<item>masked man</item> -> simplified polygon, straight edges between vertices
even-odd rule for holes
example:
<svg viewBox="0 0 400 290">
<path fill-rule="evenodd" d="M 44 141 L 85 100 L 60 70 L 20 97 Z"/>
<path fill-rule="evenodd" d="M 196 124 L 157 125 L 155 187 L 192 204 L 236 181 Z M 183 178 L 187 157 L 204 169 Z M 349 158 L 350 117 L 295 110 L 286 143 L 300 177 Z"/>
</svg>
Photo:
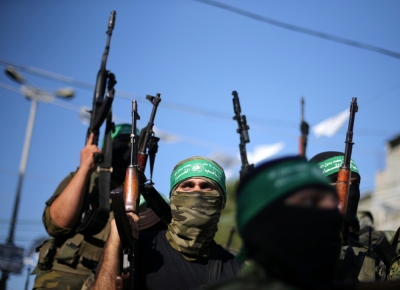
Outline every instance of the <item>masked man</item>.
<svg viewBox="0 0 400 290">
<path fill-rule="evenodd" d="M 98 201 L 100 192 L 99 187 L 99 173 L 95 170 L 98 165 L 94 163 L 93 154 L 102 152 L 96 145 L 92 144 L 93 134 L 89 138 L 86 145 L 80 152 L 80 165 L 77 171 L 70 173 L 60 184 L 51 198 L 47 201 L 43 216 L 43 222 L 47 232 L 52 238 L 48 240 L 41 246 L 38 264 L 32 274 L 37 274 L 33 289 L 60 289 L 79 290 L 84 282 L 92 273 L 92 269 L 96 267 L 99 261 L 110 230 L 110 220 L 114 217 L 111 211 L 108 216 L 108 221 L 98 233 L 93 235 L 87 235 L 83 232 L 77 234 L 77 229 L 81 224 L 81 219 L 84 208 L 84 200 L 88 198 L 93 201 Z M 111 180 L 108 191 L 118 187 L 124 182 L 126 169 L 130 161 L 130 136 L 132 128 L 130 124 L 122 124 L 116 126 L 111 135 L 112 141 L 112 167 Z M 141 228 L 157 227 L 158 229 L 166 227 L 145 204 L 144 199 L 141 204 L 143 215 Z"/>
<path fill-rule="evenodd" d="M 225 175 L 223 169 L 215 162 L 209 159 L 201 157 L 192 157 L 177 164 L 173 170 L 170 181 L 170 200 L 172 219 L 167 230 L 158 232 L 140 232 L 138 240 L 138 260 L 136 268 L 138 272 L 138 289 L 198 289 L 229 278 L 235 277 L 239 270 L 239 265 L 233 255 L 215 243 L 214 238 L 221 213 L 226 201 Z M 119 251 L 121 247 L 117 229 L 113 221 L 111 228 L 111 232 L 104 251 L 104 258 L 96 278 L 95 285 L 90 289 L 115 289 L 115 280 L 119 273 Z M 134 221 L 138 221 L 138 217 L 133 217 Z M 136 223 L 132 222 L 131 226 L 135 227 Z"/>
<path fill-rule="evenodd" d="M 257 166 L 242 179 L 236 191 L 237 199 L 237 212 L 236 219 L 238 231 L 243 240 L 243 248 L 239 256 L 246 261 L 240 277 L 214 286 L 209 289 L 250 289 L 254 290 L 275 289 L 325 289 L 332 282 L 339 257 L 341 244 L 340 229 L 342 218 L 337 209 L 338 201 L 335 190 L 315 165 L 307 162 L 303 157 L 291 156 L 263 163 Z"/>
<path fill-rule="evenodd" d="M 390 247 L 382 248 L 386 241 L 388 246 L 389 244 L 383 232 L 378 232 L 371 228 L 371 244 L 369 245 L 369 233 L 368 229 L 372 224 L 362 227 L 362 231 L 360 231 L 360 224 L 357 216 L 357 212 L 360 195 L 360 185 L 361 177 L 359 169 L 354 160 L 351 160 L 350 167 L 351 172 L 347 207 L 345 213 L 342 232 L 343 238 L 343 246 L 340 261 L 340 265 L 335 280 L 340 281 L 363 281 L 386 280 L 386 269 L 392 259 L 390 257 L 386 263 L 387 267 L 380 256 L 387 249 L 391 250 Z M 317 164 L 321 171 L 330 181 L 332 185 L 335 185 L 338 177 L 338 173 L 344 159 L 344 153 L 333 151 L 319 153 L 309 160 Z M 370 245 L 370 251 L 367 250 Z M 389 256 L 385 254 L 384 257 Z"/>
</svg>

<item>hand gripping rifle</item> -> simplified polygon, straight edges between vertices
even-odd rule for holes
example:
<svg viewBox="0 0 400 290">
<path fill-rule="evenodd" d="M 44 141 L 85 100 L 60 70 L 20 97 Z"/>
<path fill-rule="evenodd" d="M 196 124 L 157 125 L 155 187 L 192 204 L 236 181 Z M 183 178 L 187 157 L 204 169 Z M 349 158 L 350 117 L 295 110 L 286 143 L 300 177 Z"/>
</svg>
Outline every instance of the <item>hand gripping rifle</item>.
<svg viewBox="0 0 400 290">
<path fill-rule="evenodd" d="M 116 12 L 112 10 L 108 25 L 106 46 L 102 58 L 100 70 L 98 71 L 92 107 L 90 124 L 86 136 L 86 142 L 92 132 L 94 133 L 93 144 L 98 145 L 98 141 L 100 132 L 100 128 L 107 118 L 104 141 L 103 154 L 95 153 L 92 158 L 96 164 L 100 164 L 99 172 L 99 196 L 96 202 L 99 206 L 88 205 L 90 199 L 85 195 L 83 218 L 81 225 L 77 228 L 77 232 L 87 235 L 93 235 L 101 231 L 107 223 L 110 209 L 109 202 L 109 192 L 111 176 L 111 163 L 112 153 L 111 144 L 112 142 L 111 133 L 114 127 L 111 115 L 111 107 L 114 97 L 115 92 L 114 87 L 116 83 L 115 75 L 106 70 L 106 64 L 110 46 L 111 37 L 115 22 Z M 106 97 L 104 97 L 107 85 L 107 90 Z M 89 181 L 87 185 L 87 192 L 89 188 Z"/>
<path fill-rule="evenodd" d="M 346 212 L 347 206 L 349 189 L 351 173 L 350 168 L 351 157 L 352 151 L 353 141 L 353 129 L 354 125 L 355 113 L 358 112 L 357 98 L 352 98 L 352 101 L 350 105 L 350 116 L 349 120 L 348 129 L 345 142 L 346 143 L 343 162 L 339 170 L 337 179 L 336 188 L 339 198 L 339 211 L 344 217 Z"/>
<path fill-rule="evenodd" d="M 126 214 L 130 212 L 134 213 L 139 216 L 138 206 L 139 208 L 139 173 L 137 144 L 136 127 L 136 122 L 140 117 L 137 112 L 137 103 L 134 99 L 132 102 L 132 122 L 131 145 L 131 155 L 130 164 L 126 171 L 125 181 L 123 190 L 119 188 L 111 191 L 112 205 L 117 228 L 121 240 L 122 248 L 121 275 L 116 278 L 116 289 L 135 289 L 137 284 L 136 273 L 136 248 L 137 240 L 132 237 L 130 225 Z"/>
<path fill-rule="evenodd" d="M 241 114 L 241 109 L 238 95 L 236 91 L 232 91 L 233 99 L 233 103 L 235 116 L 232 118 L 238 122 L 238 127 L 237 131 L 240 135 L 240 142 L 239 146 L 242 165 L 240 172 L 240 180 L 244 177 L 246 173 L 254 168 L 254 165 L 248 163 L 247 155 L 246 150 L 246 143 L 250 142 L 248 131 L 249 127 L 247 124 L 246 116 Z"/>
<path fill-rule="evenodd" d="M 161 138 L 155 137 L 153 129 L 154 125 L 154 121 L 158 106 L 161 101 L 159 92 L 155 97 L 148 95 L 146 97 L 153 105 L 152 111 L 147 126 L 142 129 L 140 135 L 138 145 L 138 163 L 140 178 L 140 190 L 148 205 L 165 224 L 169 224 L 171 220 L 171 212 L 169 204 L 165 201 L 154 187 L 152 179 L 153 168 L 156 154 L 158 150 L 158 142 Z M 150 178 L 148 181 L 145 175 L 145 170 L 148 158 L 149 156 L 150 168 Z"/>
<path fill-rule="evenodd" d="M 304 98 L 301 98 L 301 123 L 300 127 L 301 135 L 299 142 L 299 155 L 303 156 L 305 159 L 306 157 L 307 137 L 309 133 L 309 126 L 307 122 L 305 122 L 304 117 Z"/>
</svg>

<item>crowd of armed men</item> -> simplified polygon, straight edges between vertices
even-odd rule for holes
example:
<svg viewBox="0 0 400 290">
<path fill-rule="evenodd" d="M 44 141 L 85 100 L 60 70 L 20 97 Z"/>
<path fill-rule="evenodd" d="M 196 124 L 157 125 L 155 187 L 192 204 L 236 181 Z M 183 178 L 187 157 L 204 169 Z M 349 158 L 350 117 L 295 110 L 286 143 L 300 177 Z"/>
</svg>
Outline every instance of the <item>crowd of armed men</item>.
<svg viewBox="0 0 400 290">
<path fill-rule="evenodd" d="M 115 125 L 107 118 L 102 149 L 98 147 L 95 134 L 89 131 L 86 145 L 80 152 L 79 168 L 67 175 L 46 203 L 43 214 L 43 223 L 50 238 L 40 246 L 38 263 L 33 272 L 36 276 L 33 289 L 183 289 L 400 289 L 400 259 L 399 230 L 395 235 L 374 229 L 372 214 L 357 212 L 360 195 L 361 169 L 351 157 L 350 139 L 343 152 L 333 151 L 322 152 L 307 160 L 304 153 L 267 160 L 251 166 L 244 160 L 239 180 L 234 188 L 235 204 L 235 228 L 241 239 L 241 249 L 237 252 L 231 252 L 214 241 L 220 217 L 228 199 L 224 169 L 216 161 L 200 156 L 189 156 L 184 160 L 176 160 L 176 166 L 171 168 L 169 198 L 159 193 L 143 172 L 147 162 L 151 173 L 158 141 L 150 125 L 140 131 L 136 126 L 135 101 L 132 107 L 132 124 Z M 241 134 L 241 150 L 246 142 Z M 237 118 L 240 127 L 243 120 L 239 114 Z"/>
</svg>

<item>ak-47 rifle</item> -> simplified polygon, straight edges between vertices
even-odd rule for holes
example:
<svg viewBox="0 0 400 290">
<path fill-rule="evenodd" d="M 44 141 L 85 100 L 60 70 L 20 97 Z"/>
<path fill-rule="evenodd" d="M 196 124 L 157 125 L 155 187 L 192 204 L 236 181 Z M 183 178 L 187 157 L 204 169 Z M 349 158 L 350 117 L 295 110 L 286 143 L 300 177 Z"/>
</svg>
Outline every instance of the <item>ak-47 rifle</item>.
<svg viewBox="0 0 400 290">
<path fill-rule="evenodd" d="M 147 95 L 146 98 L 148 100 L 153 104 L 153 106 L 149 121 L 146 127 L 142 128 L 139 139 L 138 148 L 138 165 L 140 170 L 144 173 L 148 157 L 150 154 L 150 183 L 152 183 L 152 173 L 154 162 L 155 155 L 158 149 L 158 142 L 161 138 L 156 137 L 153 130 L 154 122 L 155 117 L 158 106 L 161 101 L 159 92 L 155 97 L 153 96 Z"/>
<path fill-rule="evenodd" d="M 247 124 L 246 116 L 241 114 L 241 108 L 237 91 L 232 91 L 233 99 L 233 103 L 235 116 L 232 118 L 238 122 L 238 127 L 237 131 L 240 135 L 240 142 L 239 146 L 242 165 L 240 172 L 240 180 L 244 177 L 246 173 L 254 168 L 254 164 L 249 164 L 247 157 L 246 148 L 246 143 L 250 142 L 248 131 L 249 127 Z"/>
<path fill-rule="evenodd" d="M 309 133 L 309 126 L 307 122 L 305 122 L 304 117 L 304 98 L 301 98 L 301 123 L 300 127 L 301 135 L 299 142 L 299 155 L 306 157 L 307 137 Z"/>
<path fill-rule="evenodd" d="M 91 133 L 95 134 L 92 144 L 98 145 L 98 141 L 100 132 L 100 128 L 107 118 L 104 141 L 103 154 L 95 153 L 92 158 L 96 164 L 100 164 L 99 183 L 99 200 L 95 202 L 99 205 L 95 207 L 88 205 L 88 196 L 85 197 L 84 206 L 84 212 L 81 225 L 77 228 L 77 232 L 87 235 L 92 235 L 97 233 L 103 229 L 108 220 L 110 208 L 109 203 L 109 192 L 111 176 L 111 158 L 112 153 L 111 146 L 111 135 L 114 125 L 112 121 L 111 108 L 115 92 L 114 87 L 116 83 L 115 75 L 106 69 L 106 64 L 110 46 L 110 42 L 115 23 L 116 12 L 112 11 L 108 22 L 107 39 L 105 49 L 102 57 L 100 70 L 98 71 L 93 101 L 92 109 L 89 111 L 91 115 L 90 123 L 86 137 L 86 143 Z M 89 181 L 85 187 L 89 188 Z M 104 97 L 107 88 L 106 98 Z"/>
<path fill-rule="evenodd" d="M 90 112 L 91 116 L 90 124 L 87 133 L 86 140 L 88 139 L 91 133 L 94 133 L 93 144 L 98 144 L 99 132 L 101 126 L 106 118 L 109 111 L 111 107 L 114 96 L 114 86 L 116 83 L 115 75 L 106 69 L 106 65 L 110 46 L 110 42 L 115 23 L 116 13 L 115 11 L 112 11 L 108 24 L 108 29 L 106 32 L 107 36 L 107 40 L 105 49 L 102 56 L 101 66 L 98 72 L 97 76 L 92 109 Z M 94 156 L 95 163 L 100 163 L 102 160 L 102 156 L 98 154 Z M 107 87 L 106 99 L 104 96 L 106 89 L 106 85 Z"/>
<path fill-rule="evenodd" d="M 239 175 L 241 180 L 250 170 L 254 169 L 254 164 L 249 164 L 247 157 L 246 147 L 246 143 L 250 142 L 248 131 L 249 127 L 247 124 L 247 120 L 245 115 L 241 115 L 241 108 L 238 93 L 235 91 L 232 92 L 233 98 L 233 104 L 235 116 L 232 119 L 237 121 L 238 125 L 237 134 L 238 132 L 240 136 L 240 140 L 239 147 L 240 153 L 242 166 Z M 229 250 L 235 231 L 236 231 L 235 226 L 232 226 L 228 238 L 225 249 Z"/>
<path fill-rule="evenodd" d="M 119 188 L 111 191 L 112 206 L 116 223 L 122 246 L 121 255 L 122 256 L 121 275 L 116 278 L 116 289 L 135 289 L 137 284 L 135 263 L 136 257 L 136 248 L 137 240 L 132 237 L 130 225 L 126 213 L 133 213 L 139 216 L 138 208 L 139 206 L 139 188 L 140 188 L 137 144 L 136 127 L 136 122 L 140 117 L 137 112 L 137 103 L 134 99 L 132 103 L 132 122 L 131 145 L 131 151 L 130 164 L 126 171 L 125 181 L 123 190 Z"/>
<path fill-rule="evenodd" d="M 165 201 L 154 187 L 152 179 L 153 168 L 156 154 L 158 150 L 158 142 L 161 138 L 156 137 L 153 130 L 154 125 L 154 121 L 158 106 L 161 101 L 159 92 L 156 96 L 147 95 L 146 99 L 150 101 L 153 105 L 152 111 L 150 117 L 148 124 L 141 131 L 138 144 L 138 165 L 140 176 L 140 190 L 148 205 L 165 224 L 169 224 L 171 220 L 171 212 L 169 204 Z M 144 175 L 148 158 L 149 156 L 150 168 L 150 178 L 148 181 Z"/>
<path fill-rule="evenodd" d="M 337 179 L 336 188 L 339 198 L 339 211 L 344 217 L 346 212 L 347 206 L 349 189 L 351 173 L 350 168 L 351 156 L 352 152 L 353 140 L 353 129 L 354 125 L 355 113 L 358 112 L 357 98 L 352 98 L 352 101 L 350 105 L 350 116 L 349 120 L 348 129 L 345 142 L 346 143 L 343 162 L 339 170 Z"/>
</svg>

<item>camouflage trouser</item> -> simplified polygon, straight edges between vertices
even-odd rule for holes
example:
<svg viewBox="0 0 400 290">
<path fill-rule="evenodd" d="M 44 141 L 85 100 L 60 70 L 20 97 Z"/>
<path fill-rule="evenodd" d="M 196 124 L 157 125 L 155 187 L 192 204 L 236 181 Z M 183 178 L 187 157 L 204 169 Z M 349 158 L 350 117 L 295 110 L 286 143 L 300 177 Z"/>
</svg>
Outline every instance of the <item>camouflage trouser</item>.
<svg viewBox="0 0 400 290">
<path fill-rule="evenodd" d="M 87 276 L 83 275 L 74 274 L 60 271 L 52 270 L 47 271 L 40 271 L 37 275 L 35 279 L 33 290 L 38 289 L 47 289 L 68 290 L 81 290 L 83 284 L 87 278 Z"/>
<path fill-rule="evenodd" d="M 390 280 L 399 280 L 400 278 L 400 256 L 396 256 L 398 257 L 394 258 L 390 266 L 388 273 L 387 279 Z"/>
</svg>

